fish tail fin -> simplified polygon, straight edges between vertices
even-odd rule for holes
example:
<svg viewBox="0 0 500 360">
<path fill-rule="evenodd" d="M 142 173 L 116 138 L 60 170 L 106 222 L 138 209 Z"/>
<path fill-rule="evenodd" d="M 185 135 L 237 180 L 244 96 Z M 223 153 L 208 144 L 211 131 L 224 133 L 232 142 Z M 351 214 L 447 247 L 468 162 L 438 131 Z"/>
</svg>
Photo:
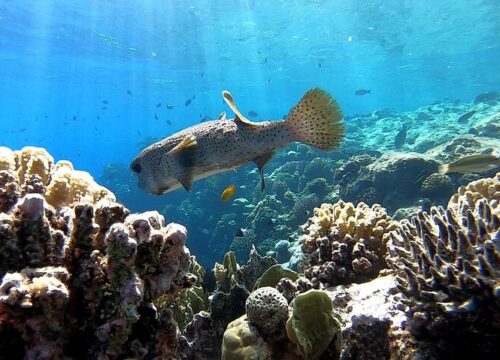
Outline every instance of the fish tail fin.
<svg viewBox="0 0 500 360">
<path fill-rule="evenodd" d="M 448 164 L 442 164 L 441 166 L 440 164 L 438 170 L 439 174 L 444 175 L 448 173 L 449 171 L 449 169 Z"/>
<path fill-rule="evenodd" d="M 291 109 L 286 119 L 285 124 L 292 134 L 294 141 L 298 141 L 323 150 L 332 150 L 338 147 L 344 138 L 344 126 L 342 122 L 342 113 L 340 108 L 336 101 L 326 92 L 322 89 L 316 88 L 308 91 L 302 98 L 297 105 Z"/>
</svg>

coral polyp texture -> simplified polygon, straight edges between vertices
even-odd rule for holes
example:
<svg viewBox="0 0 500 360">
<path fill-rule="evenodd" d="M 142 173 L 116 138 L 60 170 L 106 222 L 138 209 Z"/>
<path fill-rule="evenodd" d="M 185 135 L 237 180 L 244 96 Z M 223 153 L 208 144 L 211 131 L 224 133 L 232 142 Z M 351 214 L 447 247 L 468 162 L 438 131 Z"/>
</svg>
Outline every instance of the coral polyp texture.
<svg viewBox="0 0 500 360">
<path fill-rule="evenodd" d="M 71 163 L 62 160 L 55 165 L 51 156 L 43 149 L 29 147 L 20 151 L 0 150 L 1 207 L 0 222 L 0 306 L 0 353 L 7 358 L 45 359 L 66 358 L 155 358 L 176 358 L 179 331 L 170 309 L 153 306 L 153 301 L 161 295 L 175 293 L 196 283 L 196 276 L 189 273 L 190 255 L 185 243 L 187 236 L 186 228 L 176 223 L 165 224 L 163 216 L 156 212 L 129 215 L 128 210 L 116 202 L 113 193 L 95 183 L 88 173 L 73 170 Z"/>
<path fill-rule="evenodd" d="M 408 308 L 410 333 L 421 343 L 431 342 L 435 345 L 425 347 L 429 358 L 439 358 L 445 355 L 453 357 L 468 355 L 479 355 L 490 356 L 497 353 L 500 336 L 500 256 L 499 248 L 500 234 L 500 173 L 493 178 L 479 180 L 459 189 L 449 202 L 447 210 L 441 207 L 432 207 L 429 213 L 421 212 L 409 221 L 402 221 L 398 229 L 392 232 L 388 246 L 390 255 L 386 259 L 396 271 L 399 290 L 406 296 L 401 300 Z"/>
<path fill-rule="evenodd" d="M 376 278 L 381 270 L 386 268 L 385 256 L 386 252 L 386 244 L 389 232 L 396 228 L 396 224 L 380 205 L 369 206 L 364 203 L 359 203 L 356 207 L 351 203 L 340 201 L 335 204 L 324 204 L 314 210 L 314 215 L 302 227 L 304 234 L 301 238 L 302 248 L 304 258 L 299 268 L 313 284 L 315 288 L 362 282 Z"/>
</svg>

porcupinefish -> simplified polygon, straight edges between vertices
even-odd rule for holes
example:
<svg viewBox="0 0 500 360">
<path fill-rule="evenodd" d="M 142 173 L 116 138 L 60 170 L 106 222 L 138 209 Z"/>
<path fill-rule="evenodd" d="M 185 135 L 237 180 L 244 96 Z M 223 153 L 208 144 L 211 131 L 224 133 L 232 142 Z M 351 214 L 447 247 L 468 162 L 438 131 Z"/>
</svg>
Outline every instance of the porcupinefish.
<svg viewBox="0 0 500 360">
<path fill-rule="evenodd" d="M 190 191 L 194 181 L 219 173 L 233 169 L 252 161 L 258 166 L 262 192 L 265 188 L 263 169 L 276 150 L 296 141 L 307 144 L 322 150 L 333 150 L 339 146 L 344 137 L 344 128 L 341 109 L 335 101 L 327 92 L 317 88 L 307 91 L 298 104 L 291 109 L 284 121 L 251 122 L 239 111 L 231 94 L 227 91 L 222 92 L 223 99 L 234 113 L 236 118 L 207 121 L 187 128 L 145 148 L 131 163 L 130 168 L 138 177 L 139 187 L 150 194 L 159 195 L 181 188 Z"/>
</svg>

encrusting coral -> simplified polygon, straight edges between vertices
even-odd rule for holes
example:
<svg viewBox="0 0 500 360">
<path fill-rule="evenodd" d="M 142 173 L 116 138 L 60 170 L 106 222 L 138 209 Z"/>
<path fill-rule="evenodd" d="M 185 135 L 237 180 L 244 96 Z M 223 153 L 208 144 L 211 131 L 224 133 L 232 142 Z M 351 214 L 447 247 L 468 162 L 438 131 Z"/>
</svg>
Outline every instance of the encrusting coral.
<svg viewBox="0 0 500 360">
<path fill-rule="evenodd" d="M 381 269 L 386 268 L 385 258 L 387 237 L 389 232 L 396 228 L 396 223 L 390 218 L 382 207 L 376 204 L 370 207 L 363 203 L 359 203 L 356 207 L 351 203 L 340 201 L 333 205 L 324 204 L 314 210 L 314 216 L 307 221 L 302 227 L 305 234 L 301 237 L 302 249 L 304 256 L 303 262 L 299 267 L 316 288 L 367 281 L 377 277 Z"/>
<path fill-rule="evenodd" d="M 114 201 L 114 195 L 94 182 L 88 174 L 72 170 L 70 162 L 60 162 L 53 166 L 53 159 L 45 150 L 37 148 L 25 148 L 19 151 L 0 150 L 0 179 L 10 179 L 11 186 L 1 188 L 0 243 L 1 257 L 0 274 L 3 278 L 0 284 L 0 353 L 10 358 L 23 357 L 28 359 L 145 357 L 175 358 L 179 335 L 176 322 L 168 308 L 156 308 L 152 302 L 161 295 L 176 292 L 192 286 L 197 278 L 188 272 L 191 260 L 185 244 L 187 233 L 182 225 L 172 223 L 165 226 L 163 216 L 155 212 L 129 215 L 129 211 Z"/>
<path fill-rule="evenodd" d="M 500 230 L 500 172 L 494 178 L 479 180 L 459 189 L 458 193 L 450 199 L 447 210 L 441 207 L 432 207 L 429 214 L 422 211 L 410 221 L 402 221 L 398 228 L 390 233 L 388 262 L 398 275 L 399 289 L 405 296 L 402 300 L 408 307 L 408 326 L 411 333 L 417 340 L 425 356 L 432 358 L 466 356 L 491 356 L 497 352 L 500 338 L 500 254 L 499 250 Z"/>
</svg>

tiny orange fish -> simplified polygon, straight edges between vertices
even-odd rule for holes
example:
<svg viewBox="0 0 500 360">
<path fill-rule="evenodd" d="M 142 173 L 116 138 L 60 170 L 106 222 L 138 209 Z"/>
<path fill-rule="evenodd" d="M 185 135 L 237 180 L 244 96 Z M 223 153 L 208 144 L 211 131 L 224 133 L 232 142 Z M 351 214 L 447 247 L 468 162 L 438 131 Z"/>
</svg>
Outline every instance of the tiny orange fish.
<svg viewBox="0 0 500 360">
<path fill-rule="evenodd" d="M 233 196 L 235 193 L 236 189 L 234 184 L 231 184 L 223 191 L 220 197 L 221 200 L 225 202 L 229 201 Z"/>
</svg>

